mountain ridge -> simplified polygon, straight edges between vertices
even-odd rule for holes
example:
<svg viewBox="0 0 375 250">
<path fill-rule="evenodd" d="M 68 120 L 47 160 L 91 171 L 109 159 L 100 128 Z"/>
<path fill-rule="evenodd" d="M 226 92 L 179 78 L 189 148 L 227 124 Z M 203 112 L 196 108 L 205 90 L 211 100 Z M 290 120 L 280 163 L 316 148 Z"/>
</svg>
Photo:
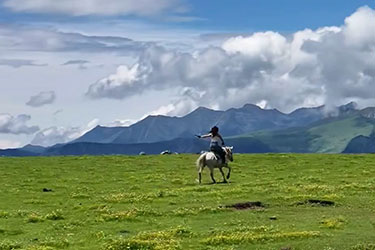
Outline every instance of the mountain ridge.
<svg viewBox="0 0 375 250">
<path fill-rule="evenodd" d="M 316 108 L 311 108 L 298 111 L 304 115 L 302 120 L 294 114 L 286 114 L 281 112 L 276 109 L 264 109 L 252 104 L 247 104 L 240 108 L 233 108 L 222 111 L 214 110 L 203 107 L 199 107 L 190 113 L 182 117 L 156 116 L 149 116 L 130 126 L 109 128 L 100 126 L 95 128 L 74 141 L 75 142 L 99 142 L 125 144 L 136 143 L 150 143 L 171 140 L 175 138 L 188 138 L 196 134 L 203 133 L 207 133 L 211 126 L 218 125 L 221 129 L 221 133 L 227 136 L 231 136 L 266 129 L 278 129 L 292 127 L 304 126 L 317 120 L 321 119 L 324 115 L 320 108 L 313 112 Z"/>
<path fill-rule="evenodd" d="M 154 154 L 166 150 L 170 150 L 182 153 L 195 153 L 208 149 L 208 141 L 193 139 L 195 134 L 207 133 L 210 128 L 215 125 L 220 126 L 220 131 L 228 145 L 236 145 L 235 152 L 250 153 L 280 152 L 315 153 L 341 153 L 352 139 L 359 136 L 368 136 L 375 123 L 375 107 L 369 107 L 362 109 L 357 109 L 355 103 L 349 103 L 339 107 L 333 112 L 327 112 L 324 106 L 297 109 L 289 113 L 283 113 L 276 109 L 264 109 L 252 104 L 247 104 L 239 108 L 231 108 L 223 111 L 200 107 L 183 117 L 155 116 L 149 116 L 132 125 L 124 127 L 113 127 L 97 126 L 76 140 L 63 144 L 57 144 L 46 148 L 30 145 L 18 149 L 0 150 L 0 156 L 23 156 L 79 154 L 136 154 L 143 152 Z"/>
</svg>

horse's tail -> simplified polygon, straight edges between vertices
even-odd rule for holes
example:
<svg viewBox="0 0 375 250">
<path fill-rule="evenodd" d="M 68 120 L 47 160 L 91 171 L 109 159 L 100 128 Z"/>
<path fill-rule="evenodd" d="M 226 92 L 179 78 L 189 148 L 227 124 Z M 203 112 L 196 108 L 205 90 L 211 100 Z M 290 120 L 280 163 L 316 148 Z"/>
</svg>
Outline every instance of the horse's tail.
<svg viewBox="0 0 375 250">
<path fill-rule="evenodd" d="M 197 169 L 198 171 L 203 168 L 206 164 L 206 153 L 205 153 L 201 155 L 196 162 Z"/>
</svg>

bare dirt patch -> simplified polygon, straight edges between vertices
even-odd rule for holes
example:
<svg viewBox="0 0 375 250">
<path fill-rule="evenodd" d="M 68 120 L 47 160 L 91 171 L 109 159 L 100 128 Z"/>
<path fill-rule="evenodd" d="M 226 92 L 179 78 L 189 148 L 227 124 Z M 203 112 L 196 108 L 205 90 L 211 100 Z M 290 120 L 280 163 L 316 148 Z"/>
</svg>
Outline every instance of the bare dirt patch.
<svg viewBox="0 0 375 250">
<path fill-rule="evenodd" d="M 265 207 L 265 206 L 262 202 L 258 201 L 254 202 L 250 201 L 251 202 L 238 203 L 230 205 L 224 206 L 227 208 L 233 208 L 237 210 L 246 210 L 251 209 L 249 210 L 258 209 L 264 209 Z"/>
<path fill-rule="evenodd" d="M 330 206 L 334 206 L 335 204 L 335 202 L 326 200 L 312 199 L 308 199 L 310 200 L 305 200 L 307 201 L 297 203 L 297 205 L 309 205 L 322 206 L 326 206 L 326 207 Z"/>
</svg>

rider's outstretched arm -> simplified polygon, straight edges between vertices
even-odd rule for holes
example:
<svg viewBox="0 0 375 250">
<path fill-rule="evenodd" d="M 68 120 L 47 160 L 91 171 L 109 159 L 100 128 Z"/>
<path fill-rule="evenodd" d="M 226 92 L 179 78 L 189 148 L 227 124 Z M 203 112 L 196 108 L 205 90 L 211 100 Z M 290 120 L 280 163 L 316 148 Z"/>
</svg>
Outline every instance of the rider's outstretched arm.
<svg viewBox="0 0 375 250">
<path fill-rule="evenodd" d="M 210 132 L 209 134 L 199 136 L 201 137 L 199 138 L 207 138 L 212 137 L 212 135 Z"/>
</svg>

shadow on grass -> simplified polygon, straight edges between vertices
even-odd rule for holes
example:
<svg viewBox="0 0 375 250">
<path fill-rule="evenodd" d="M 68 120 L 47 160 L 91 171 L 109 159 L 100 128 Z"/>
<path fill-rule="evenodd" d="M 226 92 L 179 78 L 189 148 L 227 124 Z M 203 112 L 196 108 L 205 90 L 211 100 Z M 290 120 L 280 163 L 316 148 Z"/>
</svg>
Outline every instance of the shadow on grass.
<svg viewBox="0 0 375 250">
<path fill-rule="evenodd" d="M 235 183 L 236 182 L 229 181 L 231 182 L 218 182 L 214 183 L 210 182 L 212 183 L 205 183 L 200 185 L 202 185 L 207 186 L 208 184 L 208 186 L 213 185 L 227 185 Z"/>
</svg>

